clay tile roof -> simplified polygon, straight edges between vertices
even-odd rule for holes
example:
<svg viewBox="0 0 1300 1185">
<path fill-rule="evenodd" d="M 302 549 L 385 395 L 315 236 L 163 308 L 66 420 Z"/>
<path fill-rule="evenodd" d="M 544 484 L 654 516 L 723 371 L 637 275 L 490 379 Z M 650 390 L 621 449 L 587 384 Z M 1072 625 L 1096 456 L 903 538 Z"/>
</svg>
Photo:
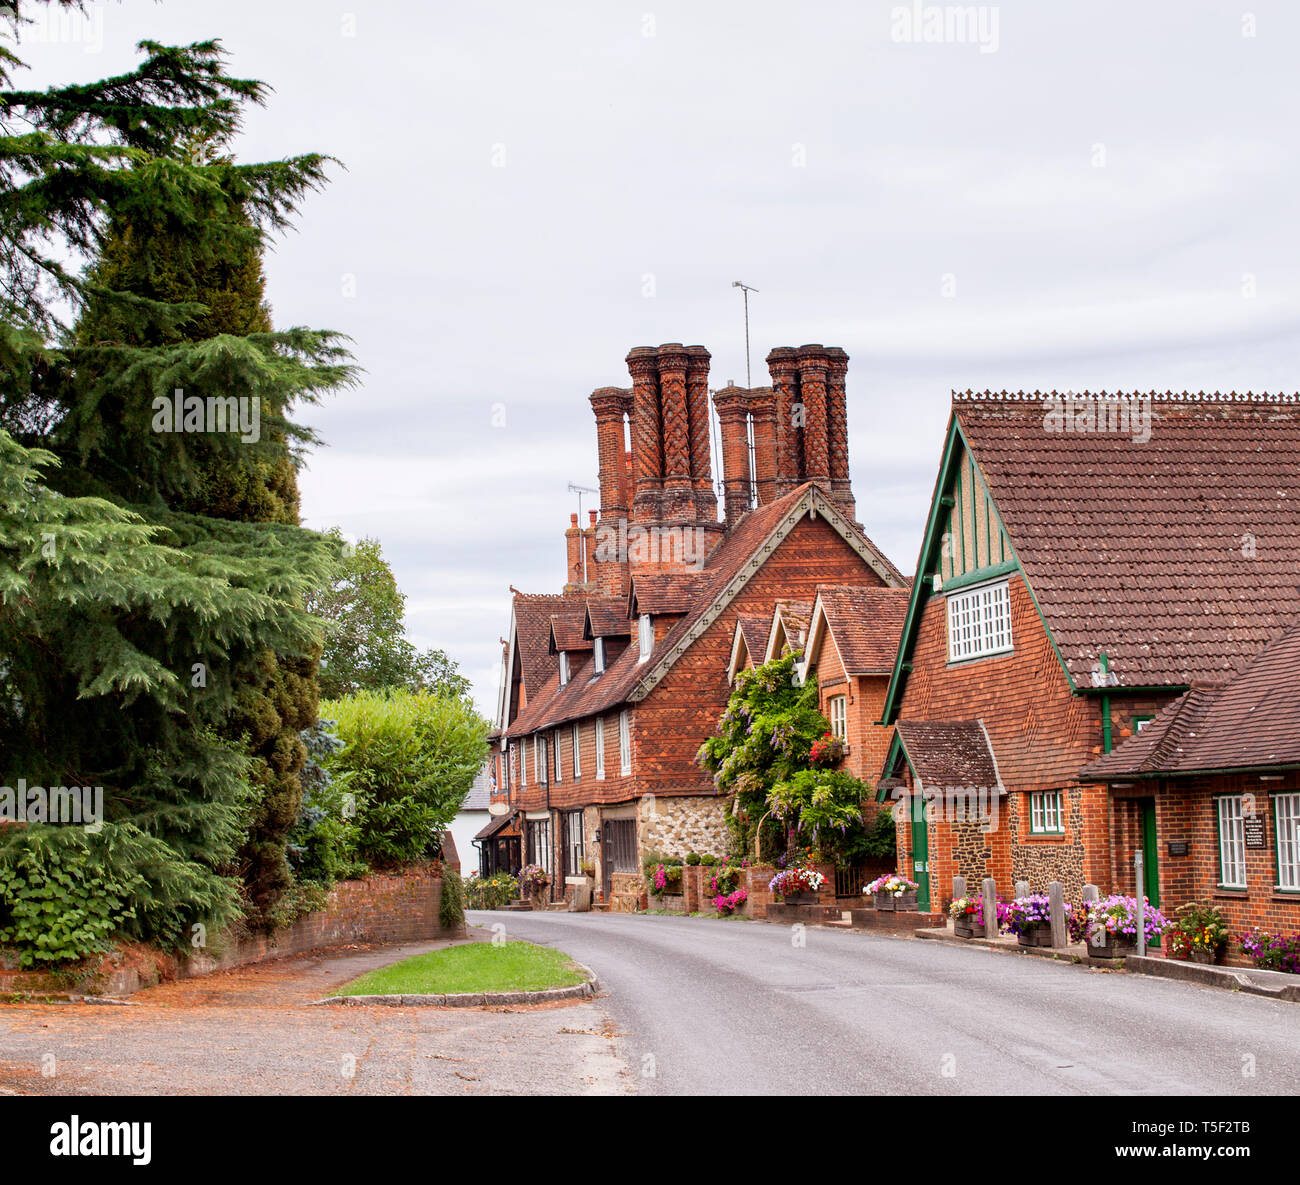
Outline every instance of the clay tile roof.
<svg viewBox="0 0 1300 1185">
<path fill-rule="evenodd" d="M 1126 687 L 1218 683 L 1300 616 L 1300 404 L 1295 396 L 1102 395 L 1102 399 L 1150 402 L 1149 440 L 1141 430 L 1084 433 L 1047 430 L 1047 416 L 1063 404 L 1053 396 L 967 395 L 953 396 L 955 419 L 978 462 L 1046 623 L 1077 687 L 1092 686 L 1094 667 L 1103 651 L 1116 682 Z"/>
<path fill-rule="evenodd" d="M 847 674 L 854 675 L 887 674 L 892 672 L 911 595 L 910 588 L 869 587 L 837 585 L 819 587 L 818 593 L 827 624 Z"/>
<path fill-rule="evenodd" d="M 519 736 L 613 709 L 628 702 L 641 681 L 652 671 L 659 656 L 669 653 L 705 615 L 747 565 L 757 562 L 759 550 L 781 523 L 810 493 L 812 487 L 806 484 L 769 503 L 750 511 L 712 552 L 700 572 L 687 574 L 695 580 L 695 593 L 683 613 L 664 638 L 657 641 L 652 656 L 643 664 L 636 644 L 628 645 L 611 661 L 605 672 L 595 677 L 592 659 L 584 655 L 581 665 L 575 665 L 569 684 L 560 689 L 555 668 L 544 692 L 530 702 L 508 731 L 509 736 Z M 866 540 L 879 562 L 892 576 L 897 570 Z M 588 620 L 594 625 L 596 598 L 588 603 Z M 624 616 L 620 633 L 626 636 L 629 624 Z M 636 576 L 638 587 L 645 576 Z"/>
<path fill-rule="evenodd" d="M 766 618 L 760 615 L 744 614 L 737 617 L 737 625 L 743 637 L 750 656 L 756 662 L 762 658 L 768 634 L 768 622 Z"/>
<path fill-rule="evenodd" d="M 1297 673 L 1300 669 L 1300 628 L 1291 629 L 1257 654 L 1225 685 L 1192 688 L 1110 753 L 1084 767 L 1079 776 L 1088 780 L 1113 780 L 1117 777 L 1178 774 L 1212 770 L 1257 769 L 1300 764 L 1300 700 L 1297 696 Z"/>
<path fill-rule="evenodd" d="M 683 613 L 689 608 L 699 591 L 704 579 L 703 572 L 675 572 L 671 573 L 646 573 L 633 576 L 629 594 L 627 613 L 629 617 L 642 613 L 655 615 Z"/>
<path fill-rule="evenodd" d="M 585 637 L 584 630 L 586 619 L 586 611 L 584 607 L 581 611 L 551 615 L 550 652 L 557 653 L 562 650 L 571 652 L 589 650 L 593 648 L 593 642 Z"/>
<path fill-rule="evenodd" d="M 980 721 L 932 722 L 899 720 L 896 729 L 910 763 L 923 788 L 990 788 L 1001 785 L 996 763 L 986 731 Z"/>
<path fill-rule="evenodd" d="M 589 598 L 586 605 L 586 632 L 592 637 L 629 636 L 632 628 L 628 616 L 628 607 L 626 598 L 620 597 Z"/>
<path fill-rule="evenodd" d="M 774 616 L 779 617 L 786 635 L 792 646 L 801 646 L 806 640 L 814 605 L 813 601 L 790 599 L 778 600 L 774 609 Z"/>
<path fill-rule="evenodd" d="M 534 595 L 518 593 L 514 600 L 516 641 L 524 683 L 530 702 L 549 681 L 557 678 L 558 660 L 550 651 L 550 628 L 552 615 L 573 605 L 573 600 L 559 595 Z"/>
<path fill-rule="evenodd" d="M 489 838 L 496 833 L 509 825 L 515 818 L 517 811 L 511 811 L 491 819 L 475 834 L 474 839 L 481 840 Z"/>
</svg>

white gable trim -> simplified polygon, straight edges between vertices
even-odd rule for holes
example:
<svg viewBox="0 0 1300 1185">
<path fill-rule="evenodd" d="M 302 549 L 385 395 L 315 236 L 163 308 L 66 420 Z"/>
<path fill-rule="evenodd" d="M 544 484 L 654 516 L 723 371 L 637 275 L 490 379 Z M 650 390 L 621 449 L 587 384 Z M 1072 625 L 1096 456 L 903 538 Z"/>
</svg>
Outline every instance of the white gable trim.
<svg viewBox="0 0 1300 1185">
<path fill-rule="evenodd" d="M 781 519 L 744 565 L 685 634 L 668 650 L 655 652 L 659 656 L 628 694 L 627 701 L 638 702 L 647 696 L 691 645 L 706 632 L 759 570 L 770 555 L 785 539 L 805 513 L 815 519 L 819 513 L 889 587 L 905 587 L 891 566 L 864 538 L 834 504 L 813 484 Z"/>
</svg>

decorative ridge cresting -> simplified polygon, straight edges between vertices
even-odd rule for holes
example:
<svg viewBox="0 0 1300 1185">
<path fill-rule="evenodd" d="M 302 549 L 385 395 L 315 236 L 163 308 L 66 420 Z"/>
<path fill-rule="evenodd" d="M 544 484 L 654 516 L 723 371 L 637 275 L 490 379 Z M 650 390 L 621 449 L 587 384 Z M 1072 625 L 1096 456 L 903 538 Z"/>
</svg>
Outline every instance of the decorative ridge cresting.
<svg viewBox="0 0 1300 1185">
<path fill-rule="evenodd" d="M 1232 392 L 1228 393 L 1132 391 L 1101 392 L 1079 391 L 1024 392 L 960 391 L 952 390 L 952 404 L 1023 403 L 1040 403 L 1045 400 L 1066 398 L 1083 399 L 1148 399 L 1154 402 L 1195 405 L 1196 404 L 1271 405 L 1300 403 L 1300 392 L 1286 393 L 1250 392 L 1242 393 Z"/>
</svg>

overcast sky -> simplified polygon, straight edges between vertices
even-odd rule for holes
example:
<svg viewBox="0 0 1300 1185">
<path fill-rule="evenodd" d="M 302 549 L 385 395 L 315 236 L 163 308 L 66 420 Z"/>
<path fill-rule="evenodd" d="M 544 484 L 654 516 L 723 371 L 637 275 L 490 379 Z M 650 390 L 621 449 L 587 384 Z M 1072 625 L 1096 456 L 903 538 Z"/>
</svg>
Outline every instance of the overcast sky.
<svg viewBox="0 0 1300 1185">
<path fill-rule="evenodd" d="M 906 572 L 913 572 L 953 389 L 1293 391 L 1297 389 L 1300 10 L 1292 0 L 1015 1 L 981 8 L 969 36 L 924 41 L 932 5 L 744 0 L 449 3 L 412 0 L 130 0 L 94 7 L 84 25 L 28 35 L 26 86 L 91 79 L 131 68 L 136 41 L 223 40 L 235 71 L 275 87 L 269 106 L 251 114 L 237 150 L 246 161 L 321 150 L 344 162 L 266 264 L 277 324 L 333 328 L 352 336 L 365 385 L 303 415 L 328 442 L 301 476 L 305 524 L 379 538 L 406 594 L 412 641 L 446 648 L 473 679 L 481 708 L 493 708 L 510 586 L 555 593 L 564 580 L 563 531 L 577 503 L 566 484 L 597 485 L 592 389 L 629 383 L 623 358 L 630 347 L 679 340 L 711 349 L 713 386 L 746 375 L 739 279 L 761 290 L 750 299 L 755 384 L 767 382 L 763 359 L 771 346 L 821 342 L 848 350 L 851 462 L 859 514 L 870 537 Z"/>
</svg>

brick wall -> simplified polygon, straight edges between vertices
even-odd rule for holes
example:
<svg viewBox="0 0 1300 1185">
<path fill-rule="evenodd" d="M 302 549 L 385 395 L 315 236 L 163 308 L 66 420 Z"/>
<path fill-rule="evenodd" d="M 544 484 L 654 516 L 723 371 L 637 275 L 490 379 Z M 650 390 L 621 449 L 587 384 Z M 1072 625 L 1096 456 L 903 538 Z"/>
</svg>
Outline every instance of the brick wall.
<svg viewBox="0 0 1300 1185">
<path fill-rule="evenodd" d="M 114 996 L 129 994 L 164 978 L 188 978 L 249 964 L 330 947 L 360 944 L 399 944 L 464 935 L 464 927 L 446 931 L 439 922 L 442 878 L 428 873 L 390 876 L 374 876 L 333 886 L 323 909 L 306 915 L 289 927 L 269 935 L 259 934 L 237 939 L 213 938 L 207 951 L 198 951 L 188 958 L 158 956 L 147 971 L 117 966 L 111 956 L 101 968 L 86 970 L 87 983 L 73 990 L 92 991 Z M 46 987 L 44 974 L 0 971 L 0 991 L 42 990 Z"/>
<path fill-rule="evenodd" d="M 1191 901 L 1218 907 L 1235 936 L 1256 926 L 1273 931 L 1300 932 L 1300 895 L 1277 891 L 1277 837 L 1271 793 L 1300 792 L 1300 771 L 1291 770 L 1278 782 L 1262 782 L 1257 774 L 1225 775 L 1160 781 L 1112 790 L 1113 849 L 1112 891 L 1134 893 L 1133 854 L 1143 846 L 1141 799 L 1151 797 L 1155 800 L 1161 911 L 1172 919 L 1179 906 Z M 1247 887 L 1243 890 L 1221 888 L 1216 794 L 1254 794 L 1256 812 L 1263 818 L 1266 848 L 1245 850 Z M 1184 857 L 1169 854 L 1169 842 L 1187 842 L 1189 852 Z"/>
</svg>

